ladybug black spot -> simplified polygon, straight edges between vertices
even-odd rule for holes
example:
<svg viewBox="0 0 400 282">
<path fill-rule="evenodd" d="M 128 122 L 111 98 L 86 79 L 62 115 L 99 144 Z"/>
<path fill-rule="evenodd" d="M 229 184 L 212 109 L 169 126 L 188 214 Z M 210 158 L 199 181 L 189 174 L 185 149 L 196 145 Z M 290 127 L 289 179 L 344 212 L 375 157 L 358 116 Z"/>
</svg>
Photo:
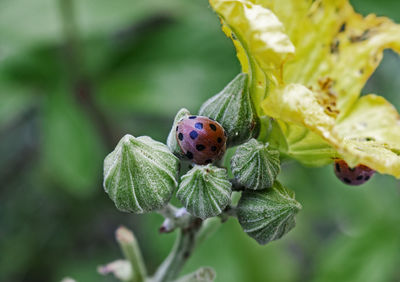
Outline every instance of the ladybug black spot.
<svg viewBox="0 0 400 282">
<path fill-rule="evenodd" d="M 189 116 L 189 119 L 196 119 L 197 116 Z"/>
<path fill-rule="evenodd" d="M 212 146 L 211 149 L 211 151 L 215 152 L 217 149 L 217 147 L 216 146 Z"/>
<path fill-rule="evenodd" d="M 195 125 L 195 128 L 199 129 L 203 129 L 203 124 L 199 122 L 200 123 L 196 123 Z"/>
<path fill-rule="evenodd" d="M 178 125 L 176 128 L 176 131 L 178 131 Z"/>
<path fill-rule="evenodd" d="M 198 137 L 198 133 L 197 132 L 193 130 L 194 131 L 191 131 L 189 135 L 190 135 L 191 139 L 193 139 L 193 140 L 197 138 Z"/>
<path fill-rule="evenodd" d="M 360 180 L 364 177 L 361 175 L 360 175 L 355 179 Z"/>
<path fill-rule="evenodd" d="M 366 182 L 368 180 L 370 179 L 370 176 L 368 175 L 364 178 Z"/>
<path fill-rule="evenodd" d="M 188 151 L 187 150 L 186 157 L 189 159 L 193 159 L 193 155 L 192 152 Z"/>
<path fill-rule="evenodd" d="M 210 123 L 209 126 L 214 132 L 215 130 L 216 132 L 217 128 L 214 124 Z"/>
<path fill-rule="evenodd" d="M 342 171 L 340 170 L 340 166 L 337 162 L 336 164 L 336 168 L 337 172 L 338 172 Z"/>
<path fill-rule="evenodd" d="M 352 182 L 350 179 L 346 178 L 342 179 L 345 180 L 343 181 L 349 184 Z"/>
<path fill-rule="evenodd" d="M 208 159 L 204 162 L 207 164 L 213 163 L 212 162 L 212 160 L 210 159 Z"/>
<path fill-rule="evenodd" d="M 204 150 L 205 148 L 205 146 L 201 144 L 197 144 L 196 147 L 197 150 L 200 151 Z"/>
<path fill-rule="evenodd" d="M 222 138 L 218 137 L 217 142 L 220 143 L 222 142 Z"/>
<path fill-rule="evenodd" d="M 178 134 L 178 138 L 181 142 L 183 139 L 184 138 L 182 133 L 180 133 Z"/>
</svg>

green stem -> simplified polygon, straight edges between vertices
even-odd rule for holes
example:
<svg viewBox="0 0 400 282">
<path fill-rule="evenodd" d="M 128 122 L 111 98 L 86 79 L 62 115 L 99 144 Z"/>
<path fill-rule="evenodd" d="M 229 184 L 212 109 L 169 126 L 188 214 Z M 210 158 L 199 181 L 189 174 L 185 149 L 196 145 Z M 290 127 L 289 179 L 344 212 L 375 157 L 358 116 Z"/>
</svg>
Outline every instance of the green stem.
<svg viewBox="0 0 400 282">
<path fill-rule="evenodd" d="M 126 259 L 130 262 L 132 269 L 132 274 L 131 278 L 128 282 L 144 282 L 147 276 L 145 267 L 140 249 L 136 239 L 131 231 L 124 227 L 119 227 L 116 232 L 116 237 L 119 244 Z"/>
<path fill-rule="evenodd" d="M 171 281 L 177 278 L 184 265 L 189 258 L 192 252 L 196 245 L 196 241 L 197 233 L 199 232 L 202 221 L 196 218 L 192 223 L 191 227 L 186 229 L 180 229 L 174 246 L 170 254 L 161 265 L 158 269 L 153 278 L 153 282 L 166 282 Z"/>
</svg>

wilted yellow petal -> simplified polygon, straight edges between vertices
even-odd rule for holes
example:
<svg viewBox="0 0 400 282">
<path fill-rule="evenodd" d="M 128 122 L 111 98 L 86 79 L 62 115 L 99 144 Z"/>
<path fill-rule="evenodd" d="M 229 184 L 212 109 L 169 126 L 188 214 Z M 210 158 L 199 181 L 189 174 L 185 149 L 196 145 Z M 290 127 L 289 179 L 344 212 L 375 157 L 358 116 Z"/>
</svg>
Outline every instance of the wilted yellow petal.
<svg viewBox="0 0 400 282">
<path fill-rule="evenodd" d="M 287 137 L 287 153 L 305 164 L 318 164 L 317 160 L 313 160 L 308 157 L 304 158 L 301 154 L 303 149 L 305 155 L 321 150 L 320 163 L 327 162 L 338 154 L 342 158 L 351 166 L 363 164 L 381 173 L 390 174 L 400 178 L 400 118 L 394 107 L 383 98 L 375 95 L 368 95 L 358 100 L 349 114 L 339 121 L 327 113 L 325 107 L 319 103 L 318 93 L 311 91 L 303 86 L 296 84 L 291 84 L 281 89 L 271 92 L 262 105 L 266 114 L 274 118 L 279 119 L 283 134 Z M 296 128 L 297 125 L 297 142 L 293 142 L 296 138 L 291 137 L 292 133 L 285 128 Z M 327 143 L 336 150 L 337 154 L 327 147 Z M 312 158 L 319 156 L 311 154 Z M 304 132 L 300 132 L 301 128 L 304 128 Z M 298 146 L 303 143 L 303 147 Z"/>
<path fill-rule="evenodd" d="M 400 26 L 386 18 L 373 15 L 364 17 L 356 13 L 347 0 L 251 0 L 254 3 L 259 4 L 272 10 L 284 25 L 288 35 L 296 48 L 296 53 L 294 59 L 287 62 L 284 69 L 284 78 L 286 82 L 302 84 L 326 96 L 325 100 L 332 99 L 331 95 L 338 97 L 331 102 L 331 108 L 336 114 L 345 115 L 350 109 L 359 96 L 364 85 L 381 61 L 384 48 L 391 48 L 400 53 Z"/>
<path fill-rule="evenodd" d="M 359 99 L 353 107 L 351 112 L 334 127 L 340 138 L 345 140 L 345 146 L 338 146 L 338 151 L 343 155 L 348 163 L 354 165 L 361 163 L 366 165 L 382 173 L 388 173 L 400 178 L 400 117 L 395 108 L 382 97 L 370 94 Z"/>
<path fill-rule="evenodd" d="M 288 55 L 293 53 L 295 49 L 289 38 L 284 32 L 284 27 L 277 17 L 269 10 L 245 0 L 210 0 L 210 3 L 214 10 L 218 13 L 222 20 L 224 32 L 233 40 L 244 72 L 249 72 L 251 79 L 251 93 L 257 108 L 265 95 L 267 88 L 267 79 L 276 84 L 281 80 L 283 64 L 288 57 Z"/>
<path fill-rule="evenodd" d="M 384 143 L 392 147 L 400 147 L 400 117 L 393 105 L 392 105 L 382 97 L 371 94 L 362 97 L 358 100 L 352 109 L 352 111 L 339 122 L 337 122 L 336 129 L 343 138 L 364 140 L 371 141 L 375 141 L 380 143 Z"/>
</svg>

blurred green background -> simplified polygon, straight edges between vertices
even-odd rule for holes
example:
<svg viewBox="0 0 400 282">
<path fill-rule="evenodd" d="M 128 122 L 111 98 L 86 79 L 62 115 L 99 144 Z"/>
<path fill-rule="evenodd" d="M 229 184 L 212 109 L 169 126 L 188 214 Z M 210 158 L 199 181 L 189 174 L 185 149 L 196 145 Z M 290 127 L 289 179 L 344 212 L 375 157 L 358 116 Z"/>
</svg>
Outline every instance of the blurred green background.
<svg viewBox="0 0 400 282">
<path fill-rule="evenodd" d="M 152 272 L 167 254 L 174 240 L 174 234 L 160 235 L 157 230 L 163 219 L 157 215 L 137 216 L 118 212 L 102 188 L 102 160 L 125 133 L 150 136 L 164 142 L 177 109 L 184 107 L 196 112 L 203 101 L 223 88 L 240 70 L 231 42 L 221 32 L 219 22 L 205 0 L 94 0 L 0 0 L 0 277 L 0 281 L 58 281 L 68 275 L 80 281 L 116 281 L 111 277 L 103 277 L 96 273 L 96 267 L 122 256 L 114 239 L 114 231 L 121 223 L 133 229 L 140 242 L 148 268 Z M 216 269 L 218 282 L 311 281 L 400 281 L 400 183 L 392 177 L 377 175 L 369 183 L 357 188 L 345 186 L 334 177 L 331 167 L 316 169 L 305 168 L 295 163 L 285 165 L 282 181 L 294 191 L 304 208 L 298 215 L 296 228 L 281 240 L 262 247 L 244 234 L 236 221 L 232 218 L 195 252 L 184 271 L 188 272 L 206 264 Z M 386 51 L 384 61 L 366 86 L 365 93 L 373 92 L 386 96 L 400 111 L 400 58 L 392 52 Z M 353 0 L 356 10 L 364 14 L 373 12 L 400 21 L 400 2 L 396 0 Z"/>
</svg>

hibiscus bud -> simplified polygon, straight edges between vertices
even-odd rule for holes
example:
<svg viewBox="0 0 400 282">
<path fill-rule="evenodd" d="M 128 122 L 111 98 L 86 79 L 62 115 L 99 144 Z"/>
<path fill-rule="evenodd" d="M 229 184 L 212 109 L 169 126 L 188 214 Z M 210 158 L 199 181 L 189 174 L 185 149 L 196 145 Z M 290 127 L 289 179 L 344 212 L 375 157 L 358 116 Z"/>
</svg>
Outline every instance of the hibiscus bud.
<svg viewBox="0 0 400 282">
<path fill-rule="evenodd" d="M 227 147 L 235 146 L 245 142 L 257 134 L 259 129 L 259 120 L 253 108 L 252 103 L 247 86 L 248 74 L 242 73 L 237 76 L 219 93 L 207 100 L 201 107 L 199 113 L 201 115 L 209 117 L 219 122 L 223 127 L 227 133 L 228 137 Z"/>
<path fill-rule="evenodd" d="M 113 152 L 106 157 L 104 163 L 104 188 L 119 210 L 127 212 L 142 213 L 157 210 L 165 206 L 170 199 L 177 186 L 177 176 L 179 165 L 179 161 L 169 150 L 167 146 L 146 136 L 136 138 L 130 135 L 125 135 L 120 141 Z"/>
<path fill-rule="evenodd" d="M 242 195 L 237 208 L 237 214 L 239 222 L 245 232 L 259 243 L 263 245 L 273 240 L 277 240 L 292 229 L 295 225 L 295 221 L 294 217 L 302 207 L 295 199 L 293 192 L 285 188 L 276 180 L 272 189 L 267 189 L 259 191 L 255 191 L 245 190 Z"/>
<path fill-rule="evenodd" d="M 174 120 L 172 127 L 167 139 L 167 145 L 171 152 L 180 158 L 184 158 L 184 154 L 179 145 L 176 138 L 177 125 L 179 121 L 180 121 L 184 118 L 190 116 L 190 112 L 187 109 L 183 108 L 178 111 L 178 112 L 175 117 Z"/>
<path fill-rule="evenodd" d="M 252 138 L 250 141 L 238 147 L 234 155 L 231 160 L 231 164 L 232 172 L 237 182 L 248 189 L 255 190 L 260 190 L 272 187 L 277 176 L 279 174 L 280 168 L 279 152 L 268 148 L 268 143 L 264 144 Z"/>
<path fill-rule="evenodd" d="M 183 176 L 176 195 L 187 210 L 189 212 L 193 215 L 202 219 L 219 215 L 231 201 L 231 184 L 227 177 L 227 173 L 225 169 L 219 168 L 209 164 L 210 165 L 203 166 L 197 165 L 193 168 L 185 175 Z"/>
</svg>

